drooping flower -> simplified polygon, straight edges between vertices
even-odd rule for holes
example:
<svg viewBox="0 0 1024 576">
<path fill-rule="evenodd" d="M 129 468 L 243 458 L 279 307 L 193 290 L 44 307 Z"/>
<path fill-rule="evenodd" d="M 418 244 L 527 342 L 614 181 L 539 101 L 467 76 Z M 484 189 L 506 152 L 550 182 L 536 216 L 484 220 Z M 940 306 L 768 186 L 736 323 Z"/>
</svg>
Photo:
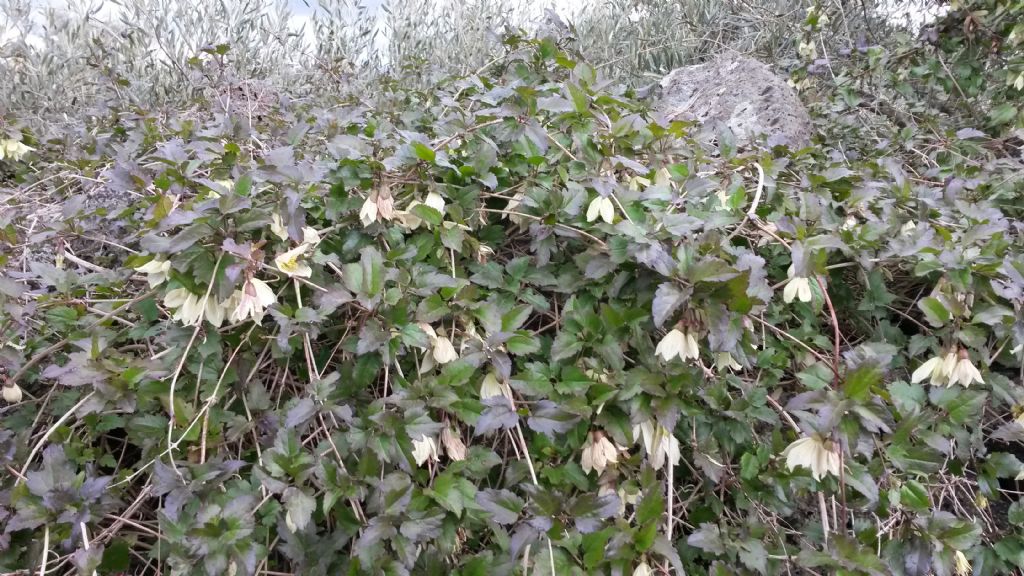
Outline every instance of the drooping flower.
<svg viewBox="0 0 1024 576">
<path fill-rule="evenodd" d="M 309 250 L 309 244 L 304 243 L 296 247 L 277 256 L 275 260 L 276 267 L 282 272 L 292 277 L 308 278 L 312 275 L 312 270 L 310 266 L 299 259 Z"/>
<path fill-rule="evenodd" d="M 164 302 L 167 307 L 176 310 L 172 318 L 176 321 L 182 322 L 185 326 L 198 324 L 202 317 L 203 310 L 199 305 L 199 297 L 188 290 L 184 288 L 178 288 L 168 292 L 164 298 Z"/>
<path fill-rule="evenodd" d="M 442 196 L 435 192 L 429 192 L 424 200 L 424 204 L 436 210 L 442 214 L 445 212 L 445 202 Z"/>
<path fill-rule="evenodd" d="M 365 228 L 376 222 L 378 214 L 378 208 L 375 195 L 371 193 L 364 202 L 360 210 L 359 218 Z"/>
<path fill-rule="evenodd" d="M 633 435 L 640 438 L 646 454 L 650 459 L 650 463 L 653 469 L 659 470 L 664 466 L 666 459 L 674 466 L 678 464 L 681 459 L 681 454 L 678 441 L 667 428 L 650 420 L 646 420 L 633 428 Z"/>
<path fill-rule="evenodd" d="M 318 232 L 315 228 L 308 226 L 302 228 L 303 236 L 303 244 L 313 247 L 320 243 L 321 238 Z"/>
<path fill-rule="evenodd" d="M 969 561 L 962 551 L 956 550 L 954 553 L 954 568 L 956 576 L 967 576 L 971 574 L 972 568 Z"/>
<path fill-rule="evenodd" d="M 432 354 L 435 361 L 442 365 L 458 359 L 458 355 L 450 339 L 445 336 L 438 336 L 434 341 Z"/>
<path fill-rule="evenodd" d="M 717 352 L 715 358 L 716 368 L 720 371 L 731 370 L 735 371 L 743 368 L 732 356 L 730 352 Z"/>
<path fill-rule="evenodd" d="M 612 200 L 606 197 L 598 195 L 595 199 L 591 201 L 588 207 L 586 215 L 587 221 L 592 222 L 596 221 L 599 217 L 604 221 L 610 224 L 614 222 L 615 208 Z"/>
<path fill-rule="evenodd" d="M 155 287 L 166 281 L 168 277 L 168 273 L 171 267 L 170 261 L 154 258 L 145 264 L 135 268 L 136 271 L 147 274 L 147 281 L 150 287 Z"/>
<path fill-rule="evenodd" d="M 974 366 L 969 357 L 967 350 L 961 349 L 959 353 L 959 359 L 956 364 L 949 381 L 950 385 L 957 383 L 965 387 L 969 387 L 973 383 L 984 383 L 979 370 Z"/>
<path fill-rule="evenodd" d="M 214 296 L 210 295 L 202 297 L 203 310 L 206 320 L 216 327 L 220 327 L 223 323 L 228 314 L 228 311 L 225 302 L 219 302 Z"/>
<path fill-rule="evenodd" d="M 427 461 L 436 462 L 439 460 L 437 444 L 433 438 L 424 435 L 419 438 L 412 441 L 413 446 L 413 450 L 412 454 L 416 462 L 417 466 L 423 466 Z"/>
<path fill-rule="evenodd" d="M 23 398 L 23 391 L 16 383 L 8 379 L 2 386 L 2 396 L 5 402 L 12 404 L 21 402 Z"/>
<path fill-rule="evenodd" d="M 812 293 L 809 278 L 796 276 L 791 278 L 787 283 L 784 289 L 783 296 L 784 302 L 788 304 L 797 299 L 802 302 L 810 302 L 812 299 Z"/>
<path fill-rule="evenodd" d="M 458 433 L 450 426 L 445 426 L 442 430 L 440 435 L 441 443 L 444 448 L 445 452 L 452 461 L 461 461 L 466 459 L 467 453 L 467 448 Z"/>
<path fill-rule="evenodd" d="M 395 214 L 393 197 L 388 189 L 384 188 L 378 192 L 376 201 L 377 211 L 380 217 L 387 220 L 391 220 Z"/>
<path fill-rule="evenodd" d="M 287 229 L 284 225 L 281 215 L 275 212 L 271 217 L 271 231 L 280 239 L 284 241 L 288 240 L 289 236 Z"/>
<path fill-rule="evenodd" d="M 678 356 L 681 360 L 685 361 L 691 358 L 695 359 L 699 357 L 699 346 L 694 332 L 690 330 L 684 331 L 674 328 L 663 337 L 656 348 L 656 354 L 660 356 L 666 361 L 670 361 L 673 357 Z"/>
<path fill-rule="evenodd" d="M 944 382 L 947 376 L 943 372 L 943 366 L 944 364 L 942 356 L 935 356 L 923 363 L 911 374 L 911 383 L 918 383 L 929 378 L 933 385 Z"/>
<path fill-rule="evenodd" d="M 507 385 L 499 381 L 493 373 L 488 373 L 484 378 L 481 384 L 479 393 L 482 400 L 485 399 L 498 396 L 503 396 L 509 399 L 512 397 L 511 392 Z"/>
<path fill-rule="evenodd" d="M 0 160 L 7 158 L 13 161 L 20 161 L 25 154 L 36 149 L 26 145 L 20 141 L 11 139 L 6 139 L 4 140 L 0 140 Z"/>
<path fill-rule="evenodd" d="M 812 475 L 816 480 L 820 480 L 827 474 L 839 475 L 840 469 L 840 458 L 834 444 L 830 441 L 826 441 L 815 435 L 808 437 L 800 438 L 789 445 L 782 454 L 786 459 L 787 468 L 791 471 L 800 466 L 810 469 Z"/>
<path fill-rule="evenodd" d="M 594 431 L 589 434 L 587 440 L 582 449 L 581 462 L 581 466 L 586 474 L 595 469 L 600 475 L 609 464 L 614 464 L 618 462 L 618 451 L 614 445 L 599 431 Z"/>
<path fill-rule="evenodd" d="M 647 562 L 643 561 L 633 570 L 632 576 L 652 576 L 652 571 Z"/>
<path fill-rule="evenodd" d="M 685 336 L 683 332 L 677 329 L 671 329 L 660 341 L 656 348 L 656 355 L 660 355 L 665 361 L 669 361 L 676 356 L 680 356 L 685 345 Z"/>
<path fill-rule="evenodd" d="M 276 302 L 276 296 L 273 290 L 263 281 L 252 277 L 243 285 L 242 289 L 235 292 L 235 298 L 230 302 L 231 310 L 229 320 L 233 323 L 241 322 L 250 317 L 257 323 L 261 322 L 265 313 L 265 309 Z"/>
</svg>

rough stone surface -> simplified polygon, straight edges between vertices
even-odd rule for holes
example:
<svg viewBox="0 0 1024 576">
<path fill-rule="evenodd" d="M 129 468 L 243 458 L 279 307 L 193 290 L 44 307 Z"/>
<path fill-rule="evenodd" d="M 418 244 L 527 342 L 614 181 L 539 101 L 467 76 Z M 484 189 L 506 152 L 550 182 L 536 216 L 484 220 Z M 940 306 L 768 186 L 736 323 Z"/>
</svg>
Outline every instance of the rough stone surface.
<svg viewBox="0 0 1024 576">
<path fill-rule="evenodd" d="M 809 144 L 812 133 L 811 120 L 805 108 L 792 88 L 765 64 L 751 58 L 734 54 L 726 54 L 708 63 L 680 68 L 672 71 L 662 79 L 655 109 L 669 120 L 684 119 L 696 119 L 703 124 L 708 134 L 715 135 L 718 123 L 725 124 L 735 135 L 737 144 L 748 145 L 765 135 L 769 144 L 786 144 L 794 148 Z"/>
</svg>

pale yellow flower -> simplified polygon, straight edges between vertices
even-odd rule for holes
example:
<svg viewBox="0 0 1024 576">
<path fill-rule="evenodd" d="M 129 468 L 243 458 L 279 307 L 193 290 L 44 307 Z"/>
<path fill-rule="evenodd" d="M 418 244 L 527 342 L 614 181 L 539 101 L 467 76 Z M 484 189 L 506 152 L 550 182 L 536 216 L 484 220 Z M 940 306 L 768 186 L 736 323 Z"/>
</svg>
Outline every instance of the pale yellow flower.
<svg viewBox="0 0 1024 576">
<path fill-rule="evenodd" d="M 618 451 L 614 445 L 605 437 L 603 433 L 595 431 L 589 434 L 587 440 L 582 449 L 581 460 L 581 466 L 586 474 L 595 469 L 600 475 L 609 464 L 614 464 L 618 462 Z"/>
<path fill-rule="evenodd" d="M 265 309 L 276 302 L 276 295 L 269 285 L 260 279 L 253 278 L 244 284 L 242 289 L 235 292 L 236 296 L 230 304 L 232 310 L 229 318 L 232 323 L 240 322 L 250 317 L 257 323 L 261 322 L 265 313 Z"/>
<path fill-rule="evenodd" d="M 943 368 L 944 362 L 942 357 L 938 356 L 931 358 L 922 364 L 911 374 L 911 383 L 918 383 L 926 379 L 930 379 L 931 384 L 935 385 L 945 382 L 949 375 L 944 373 Z"/>
<path fill-rule="evenodd" d="M 614 222 L 615 208 L 612 200 L 606 197 L 598 195 L 595 199 L 591 201 L 587 209 L 586 218 L 588 222 L 595 222 L 599 217 L 605 222 L 610 224 Z"/>
<path fill-rule="evenodd" d="M 683 361 L 699 358 L 699 346 L 695 335 L 692 331 L 688 330 L 684 332 L 677 329 L 673 329 L 664 336 L 656 347 L 656 355 L 660 356 L 666 361 L 670 361 L 677 356 Z"/>
<path fill-rule="evenodd" d="M 424 204 L 436 210 L 442 214 L 445 212 L 445 202 L 442 196 L 434 192 L 428 193 L 424 201 Z"/>
<path fill-rule="evenodd" d="M 223 323 L 228 313 L 226 303 L 219 301 L 211 295 L 202 298 L 203 312 L 207 321 L 219 328 Z"/>
<path fill-rule="evenodd" d="M 276 267 L 282 272 L 292 277 L 308 278 L 312 275 L 312 270 L 310 266 L 299 259 L 309 250 L 309 244 L 302 244 L 297 247 L 292 249 L 277 256 L 275 260 Z"/>
<path fill-rule="evenodd" d="M 437 444 L 433 438 L 426 436 L 422 436 L 412 441 L 413 447 L 413 456 L 417 466 L 422 466 L 429 461 L 436 462 L 439 460 Z"/>
<path fill-rule="evenodd" d="M 957 383 L 965 387 L 969 387 L 973 383 L 984 383 L 979 370 L 971 362 L 966 350 L 961 350 L 959 359 L 956 364 L 949 382 L 950 385 Z"/>
<path fill-rule="evenodd" d="M 17 384 L 12 381 L 9 381 L 3 385 L 2 396 L 5 402 L 12 404 L 15 404 L 21 402 L 23 397 L 23 391 Z"/>
<path fill-rule="evenodd" d="M 685 344 L 685 336 L 683 332 L 677 329 L 672 329 L 661 339 L 656 348 L 656 354 L 662 357 L 665 361 L 669 361 L 677 355 L 681 357 Z"/>
<path fill-rule="evenodd" d="M 651 467 L 656 470 L 661 470 L 667 459 L 673 466 L 678 464 L 681 459 L 681 454 L 678 441 L 666 427 L 648 420 L 633 428 L 633 435 L 641 439 L 646 453 L 650 459 Z"/>
<path fill-rule="evenodd" d="M 643 561 L 633 570 L 632 576 L 653 576 L 653 572 L 647 563 Z"/>
<path fill-rule="evenodd" d="M 147 281 L 150 287 L 155 287 L 161 284 L 167 280 L 169 271 L 171 267 L 170 261 L 155 258 L 145 264 L 135 268 L 136 271 L 147 274 Z"/>
<path fill-rule="evenodd" d="M 481 384 L 479 393 L 482 400 L 493 397 L 503 396 L 511 400 L 512 396 L 511 391 L 507 385 L 499 381 L 493 373 L 488 373 L 484 378 Z"/>
<path fill-rule="evenodd" d="M 36 149 L 34 149 L 17 140 L 8 139 L 4 140 L 0 140 L 0 159 L 8 158 L 13 161 L 20 161 L 25 154 Z"/>
<path fill-rule="evenodd" d="M 433 350 L 432 352 L 434 360 L 440 364 L 445 364 L 458 359 L 458 355 L 450 339 L 445 336 L 438 336 L 434 341 Z"/>
<path fill-rule="evenodd" d="M 280 214 L 275 213 L 271 217 L 271 225 L 270 225 L 272 233 L 276 235 L 280 239 L 284 241 L 288 240 L 289 234 L 286 227 L 284 226 L 282 218 Z"/>
<path fill-rule="evenodd" d="M 362 205 L 359 216 L 364 228 L 376 222 L 378 214 L 378 207 L 374 195 L 370 194 Z"/>
<path fill-rule="evenodd" d="M 956 576 L 967 576 L 971 574 L 972 568 L 969 561 L 962 551 L 956 550 L 954 553 L 954 568 Z"/>
<path fill-rule="evenodd" d="M 177 309 L 172 317 L 174 321 L 178 321 L 187 326 L 198 324 L 202 319 L 204 310 L 199 301 L 200 297 L 183 288 L 180 288 L 170 291 L 165 295 L 164 302 L 168 308 Z"/>
<path fill-rule="evenodd" d="M 321 242 L 321 238 L 317 230 L 312 227 L 307 226 L 302 228 L 303 236 L 303 242 L 301 243 L 311 246 L 315 246 Z"/>
<path fill-rule="evenodd" d="M 798 51 L 799 55 L 808 60 L 814 60 L 817 56 L 816 47 L 813 42 L 807 42 L 801 41 L 798 46 Z"/>
<path fill-rule="evenodd" d="M 791 278 L 787 283 L 784 289 L 783 298 L 785 303 L 791 303 L 795 298 L 802 302 L 810 302 L 812 299 L 812 293 L 809 278 L 796 276 Z"/>
<path fill-rule="evenodd" d="M 796 440 L 785 449 L 782 454 L 786 459 L 787 468 L 791 471 L 800 466 L 810 469 L 812 476 L 817 480 L 821 480 L 827 474 L 839 475 L 840 469 L 840 460 L 838 452 L 831 441 L 825 441 L 816 435 Z"/>
</svg>

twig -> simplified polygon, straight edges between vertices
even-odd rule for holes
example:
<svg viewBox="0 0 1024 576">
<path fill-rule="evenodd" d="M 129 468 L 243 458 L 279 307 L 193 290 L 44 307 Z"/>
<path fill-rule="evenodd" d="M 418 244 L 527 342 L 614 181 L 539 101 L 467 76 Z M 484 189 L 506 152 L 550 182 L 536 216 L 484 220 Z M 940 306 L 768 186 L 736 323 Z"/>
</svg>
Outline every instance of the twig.
<svg viewBox="0 0 1024 576">
<path fill-rule="evenodd" d="M 62 416 L 48 429 L 34 446 L 16 478 L 14 483 L 15 487 L 23 479 L 30 464 L 43 445 L 54 431 L 65 422 L 83 405 L 95 394 L 95 390 L 85 396 Z"/>
<path fill-rule="evenodd" d="M 176 384 L 181 373 L 190 351 L 202 326 L 205 307 L 209 305 L 209 299 L 217 272 L 223 256 L 221 252 L 212 271 L 206 292 L 203 298 L 203 309 L 200 317 L 195 327 L 172 377 L 169 387 L 169 416 L 167 437 L 169 458 L 170 465 L 180 477 L 184 480 L 174 461 L 173 448 L 173 432 L 175 421 L 174 397 Z"/>
<path fill-rule="evenodd" d="M 607 244 L 602 240 L 580 229 L 564 224 L 556 222 L 554 226 L 562 228 L 586 237 L 599 244 L 602 249 L 607 249 Z M 503 214 L 508 214 L 527 218 L 543 222 L 544 218 L 537 216 L 520 212 L 501 209 L 494 209 L 479 207 L 478 211 Z"/>
<path fill-rule="evenodd" d="M 16 383 L 21 379 L 30 368 L 51 354 L 59 350 L 71 340 L 70 336 L 62 339 L 34 356 L 19 369 L 10 379 Z M 144 299 L 156 293 L 157 289 L 153 289 L 142 294 L 113 309 L 85 328 L 86 333 L 91 330 L 103 322 L 109 319 L 119 312 L 123 309 Z"/>
</svg>

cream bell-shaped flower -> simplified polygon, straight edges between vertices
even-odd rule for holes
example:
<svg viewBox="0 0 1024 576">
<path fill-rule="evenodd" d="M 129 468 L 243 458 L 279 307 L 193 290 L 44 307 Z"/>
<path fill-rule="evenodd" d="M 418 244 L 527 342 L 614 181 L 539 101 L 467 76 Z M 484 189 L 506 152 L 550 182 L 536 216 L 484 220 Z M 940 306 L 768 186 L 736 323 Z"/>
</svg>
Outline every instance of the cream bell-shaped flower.
<svg viewBox="0 0 1024 576">
<path fill-rule="evenodd" d="M 479 393 L 482 400 L 493 397 L 502 396 L 511 400 L 512 396 L 510 388 L 505 384 L 499 381 L 493 373 L 488 373 L 482 380 Z"/>
<path fill-rule="evenodd" d="M 911 383 L 920 383 L 926 379 L 930 379 L 933 385 L 943 382 L 945 378 L 943 374 L 943 358 L 939 356 L 935 356 L 920 365 L 911 375 Z"/>
<path fill-rule="evenodd" d="M 13 161 L 20 161 L 25 154 L 36 149 L 34 149 L 17 140 L 8 139 L 0 141 L 0 159 L 8 158 Z"/>
<path fill-rule="evenodd" d="M 954 553 L 954 571 L 957 576 L 969 576 L 972 572 L 972 568 L 969 561 L 962 551 L 956 550 Z"/>
<path fill-rule="evenodd" d="M 378 207 L 374 195 L 370 194 L 364 202 L 360 210 L 359 217 L 364 227 L 367 227 L 376 222 L 378 214 Z"/>
<path fill-rule="evenodd" d="M 147 274 L 147 281 L 150 287 L 155 287 L 161 284 L 167 280 L 169 271 L 171 267 L 170 261 L 154 258 L 145 264 L 135 268 L 136 271 Z"/>
<path fill-rule="evenodd" d="M 716 369 L 720 372 L 728 370 L 736 371 L 742 369 L 742 367 L 732 356 L 730 352 L 717 352 L 715 356 L 715 361 Z"/>
<path fill-rule="evenodd" d="M 653 573 L 649 565 L 643 560 L 633 571 L 632 576 L 653 576 Z"/>
<path fill-rule="evenodd" d="M 440 364 L 445 364 L 458 359 L 458 355 L 450 339 L 445 336 L 438 336 L 434 341 L 432 353 L 434 360 Z"/>
<path fill-rule="evenodd" d="M 220 328 L 228 314 L 226 302 L 222 302 L 211 295 L 202 298 L 203 305 L 203 309 L 206 320 L 215 326 Z"/>
<path fill-rule="evenodd" d="M 797 299 L 802 302 L 810 302 L 812 299 L 812 293 L 809 279 L 805 277 L 797 277 L 790 278 L 784 289 L 783 296 L 784 302 L 788 304 Z"/>
<path fill-rule="evenodd" d="M 435 192 L 429 192 L 424 200 L 424 204 L 436 210 L 442 214 L 445 212 L 445 202 L 442 196 Z"/>
<path fill-rule="evenodd" d="M 633 437 L 639 437 L 646 453 L 650 459 L 650 463 L 653 469 L 660 470 L 667 460 L 674 466 L 678 464 L 681 459 L 681 454 L 678 441 L 667 428 L 650 420 L 646 420 L 633 429 Z"/>
<path fill-rule="evenodd" d="M 679 330 L 674 328 L 665 335 L 658 344 L 656 348 L 656 354 L 662 357 L 666 362 L 677 356 L 683 359 L 683 353 L 686 346 L 686 334 Z"/>
<path fill-rule="evenodd" d="M 599 217 L 604 221 L 610 224 L 614 222 L 615 208 L 611 199 L 600 195 L 591 201 L 587 209 L 586 218 L 588 222 L 595 222 Z"/>
<path fill-rule="evenodd" d="M 785 449 L 782 454 L 786 459 L 786 466 L 791 471 L 800 466 L 810 469 L 812 476 L 817 480 L 821 480 L 827 474 L 839 475 L 840 469 L 840 460 L 839 455 L 832 443 L 824 441 L 818 435 L 797 439 Z"/>
<path fill-rule="evenodd" d="M 695 359 L 699 359 L 699 345 L 695 333 L 688 329 L 685 333 L 684 342 L 684 347 L 680 357 L 682 360 Z"/>
<path fill-rule="evenodd" d="M 289 236 L 287 229 L 284 225 L 281 215 L 275 212 L 271 217 L 271 224 L 270 226 L 272 233 L 280 239 L 284 241 L 288 240 Z"/>
<path fill-rule="evenodd" d="M 417 466 L 422 466 L 429 461 L 432 462 L 437 462 L 439 459 L 437 444 L 433 438 L 426 436 L 421 436 L 420 438 L 412 440 L 413 450 L 412 454 L 416 462 Z"/>
<path fill-rule="evenodd" d="M 600 475 L 609 464 L 614 464 L 618 462 L 618 451 L 612 442 L 607 439 L 602 432 L 596 431 L 590 433 L 582 449 L 581 462 L 581 466 L 586 474 L 595 469 Z"/>
<path fill-rule="evenodd" d="M 176 310 L 171 319 L 178 321 L 187 326 L 197 324 L 201 321 L 203 314 L 203 308 L 200 306 L 199 297 L 184 288 L 178 288 L 169 292 L 165 295 L 164 302 L 166 306 Z"/>
<path fill-rule="evenodd" d="M 275 260 L 276 267 L 282 272 L 291 277 L 307 278 L 311 276 L 312 270 L 310 266 L 299 259 L 309 250 L 309 244 L 302 244 L 297 247 L 287 251 L 277 256 Z"/>
<path fill-rule="evenodd" d="M 5 402 L 12 404 L 15 404 L 21 402 L 23 398 L 23 391 L 17 384 L 12 381 L 7 381 L 2 387 L 2 396 Z"/>
<path fill-rule="evenodd" d="M 949 385 L 956 383 L 968 388 L 972 383 L 984 383 L 979 370 L 972 363 L 966 350 L 960 350 L 959 357 L 949 381 Z"/>
<path fill-rule="evenodd" d="M 302 228 L 303 236 L 303 242 L 301 243 L 311 246 L 315 246 L 321 242 L 321 238 L 318 232 L 315 228 L 308 226 Z"/>
<path fill-rule="evenodd" d="M 265 309 L 276 302 L 276 296 L 272 288 L 262 280 L 252 278 L 244 284 L 242 289 L 235 292 L 236 297 L 232 302 L 231 311 L 229 319 L 233 323 L 241 322 L 250 317 L 257 323 L 261 322 L 265 313 Z"/>
</svg>

